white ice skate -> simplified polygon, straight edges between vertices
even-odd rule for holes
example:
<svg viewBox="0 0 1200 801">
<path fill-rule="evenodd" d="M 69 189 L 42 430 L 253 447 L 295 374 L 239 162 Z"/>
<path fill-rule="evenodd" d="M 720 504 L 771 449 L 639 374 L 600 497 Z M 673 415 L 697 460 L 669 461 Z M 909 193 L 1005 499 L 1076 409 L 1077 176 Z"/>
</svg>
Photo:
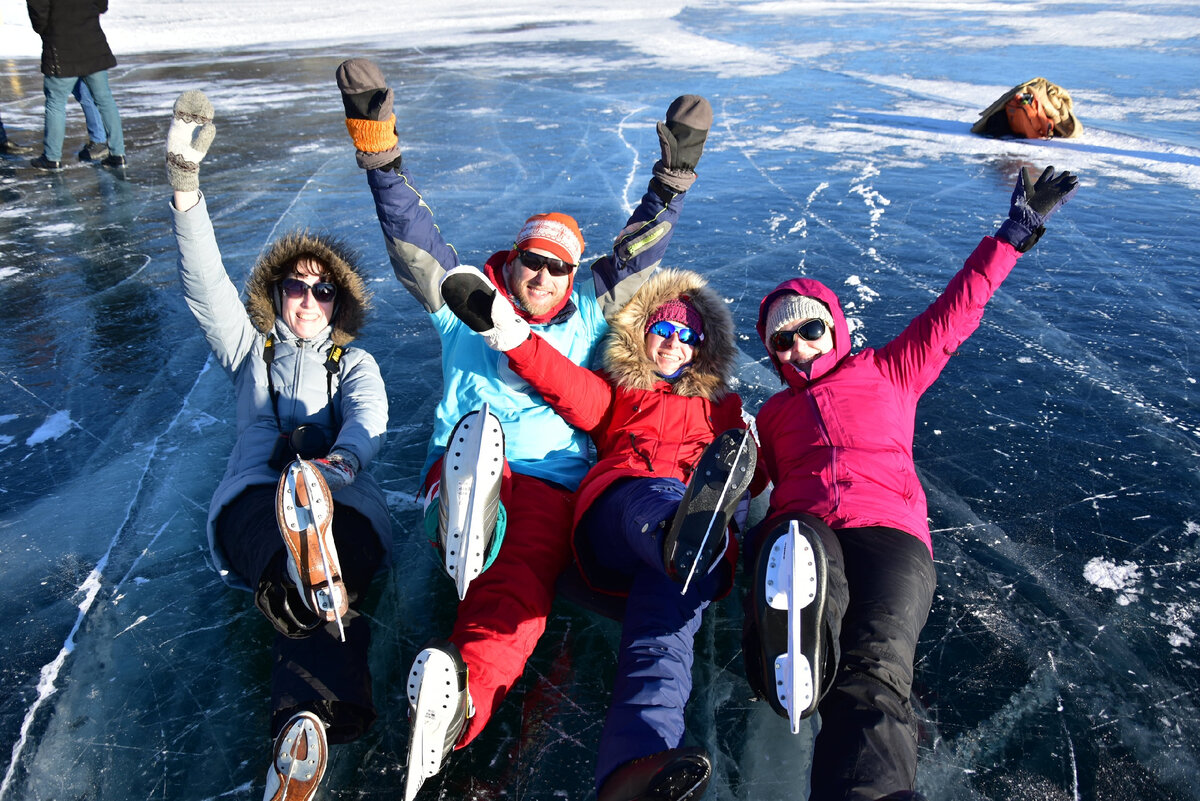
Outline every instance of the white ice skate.
<svg viewBox="0 0 1200 801">
<path fill-rule="evenodd" d="M 413 801 L 424 781 L 439 773 L 458 740 L 471 713 L 467 681 L 467 669 L 456 647 L 449 643 L 429 645 L 419 653 L 410 670 L 408 685 L 408 697 L 410 704 L 410 731 L 404 801 Z"/>
<path fill-rule="evenodd" d="M 497 524 L 500 510 L 500 492 L 504 463 L 505 441 L 500 422 L 484 403 L 482 409 L 464 414 L 451 433 L 443 459 L 439 496 L 438 532 L 446 571 L 455 582 L 460 600 L 464 598 L 469 584 L 483 571 L 498 544 Z"/>
<path fill-rule="evenodd" d="M 802 611 L 810 607 L 817 598 L 819 587 L 817 560 L 809 540 L 801 534 L 798 521 L 791 520 L 786 534 L 775 539 L 770 545 L 764 577 L 764 601 L 772 609 L 786 613 L 786 651 L 774 657 L 775 692 L 779 705 L 786 710 L 792 733 L 798 733 L 801 719 L 811 713 L 815 705 L 814 669 L 818 667 L 816 655 L 805 655 Z"/>
</svg>

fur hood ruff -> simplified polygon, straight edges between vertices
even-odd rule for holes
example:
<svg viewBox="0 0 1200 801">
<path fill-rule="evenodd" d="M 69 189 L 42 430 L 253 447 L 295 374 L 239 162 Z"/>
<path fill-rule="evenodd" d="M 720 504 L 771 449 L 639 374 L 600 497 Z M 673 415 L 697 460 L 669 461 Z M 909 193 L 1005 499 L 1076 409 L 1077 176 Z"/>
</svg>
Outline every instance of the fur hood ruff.
<svg viewBox="0 0 1200 801">
<path fill-rule="evenodd" d="M 302 230 L 283 235 L 256 264 L 247 282 L 246 308 L 252 323 L 262 334 L 269 334 L 273 329 L 279 311 L 277 302 L 279 282 L 288 275 L 297 259 L 308 255 L 326 266 L 326 276 L 338 289 L 332 320 L 331 339 L 335 345 L 347 346 L 359 333 L 370 307 L 370 295 L 357 264 L 358 256 L 343 240 Z"/>
<path fill-rule="evenodd" d="M 644 352 L 645 322 L 663 302 L 685 296 L 702 318 L 705 339 L 694 352 L 693 360 L 673 385 L 675 394 L 690 397 L 702 397 L 714 402 L 720 402 L 729 391 L 728 384 L 736 356 L 732 316 L 726 304 L 698 273 L 686 270 L 664 269 L 653 274 L 614 318 L 604 344 L 604 368 L 617 386 L 648 391 L 664 380 Z"/>
</svg>

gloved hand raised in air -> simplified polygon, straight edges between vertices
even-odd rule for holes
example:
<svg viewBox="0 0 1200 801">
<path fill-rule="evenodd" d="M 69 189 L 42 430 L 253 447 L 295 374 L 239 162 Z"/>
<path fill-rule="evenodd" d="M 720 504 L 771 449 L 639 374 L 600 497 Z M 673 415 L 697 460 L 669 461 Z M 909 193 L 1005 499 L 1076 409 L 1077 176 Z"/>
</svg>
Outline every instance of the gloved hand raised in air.
<svg viewBox="0 0 1200 801">
<path fill-rule="evenodd" d="M 675 192 L 686 192 L 696 180 L 695 168 L 701 156 L 706 139 L 713 120 L 712 107 L 706 99 L 698 95 L 684 95 L 675 99 L 667 109 L 665 122 L 658 122 L 656 126 L 662 155 L 661 160 L 654 165 L 653 172 L 658 181 Z"/>
<path fill-rule="evenodd" d="M 182 93 L 175 102 L 166 144 L 166 165 L 169 184 L 178 192 L 197 192 L 199 187 L 198 174 L 200 165 L 215 137 L 215 127 L 212 123 L 214 108 L 204 93 L 197 90 L 190 90 Z"/>
<path fill-rule="evenodd" d="M 1033 247 L 1044 232 L 1044 221 L 1074 195 L 1078 188 L 1078 178 L 1066 170 L 1055 175 L 1053 166 L 1048 166 L 1035 183 L 1028 167 L 1022 169 L 1013 192 L 1008 219 L 1003 222 L 996 234 L 996 238 L 1008 242 L 1019 252 L 1024 253 Z"/>
<path fill-rule="evenodd" d="M 530 327 L 528 322 L 519 316 L 503 293 L 499 292 L 481 271 L 473 267 L 461 265 L 448 271 L 441 281 L 440 287 L 443 299 L 453 313 L 473 330 L 481 334 L 491 349 L 504 352 L 513 349 L 530 337 Z"/>
<path fill-rule="evenodd" d="M 355 146 L 357 163 L 362 169 L 380 169 L 388 167 L 398 167 L 401 157 L 395 126 L 396 120 L 393 111 L 393 91 L 387 87 L 385 78 L 376 64 L 368 59 L 357 58 L 344 61 L 336 70 L 336 81 L 341 92 L 346 118 L 346 125 Z"/>
<path fill-rule="evenodd" d="M 350 485 L 355 479 L 360 466 L 357 458 L 349 451 L 339 448 L 335 448 L 325 457 L 311 460 L 321 474 L 331 492 L 336 492 Z"/>
</svg>

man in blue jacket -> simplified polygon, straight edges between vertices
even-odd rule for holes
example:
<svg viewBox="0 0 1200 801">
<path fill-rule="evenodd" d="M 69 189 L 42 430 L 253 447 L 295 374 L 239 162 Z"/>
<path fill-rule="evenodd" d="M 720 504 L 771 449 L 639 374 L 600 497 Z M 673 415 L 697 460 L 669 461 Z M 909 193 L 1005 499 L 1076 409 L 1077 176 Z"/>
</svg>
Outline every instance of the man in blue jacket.
<svg viewBox="0 0 1200 801">
<path fill-rule="evenodd" d="M 337 77 L 359 166 L 365 168 L 394 273 L 425 309 L 441 341 L 444 388 L 425 465 L 427 528 L 455 502 L 442 470 L 454 427 L 486 403 L 502 428 L 505 463 L 499 486 L 499 526 L 506 530 L 490 565 L 464 588 L 450 640 L 433 643 L 418 655 L 408 684 L 412 707 L 432 686 L 446 687 L 433 716 L 413 716 L 407 798 L 411 798 L 423 781 L 439 772 L 449 752 L 476 738 L 519 675 L 545 627 L 557 577 L 569 563 L 573 492 L 589 466 L 586 433 L 573 429 L 507 367 L 506 358 L 452 313 L 442 296 L 441 279 L 459 264 L 458 254 L 443 238 L 402 160 L 392 108 L 393 94 L 376 64 L 364 59 L 351 59 L 338 68 Z M 533 328 L 575 363 L 589 366 L 595 346 L 608 329 L 606 318 L 620 309 L 662 260 L 673 233 L 712 119 L 712 109 L 704 98 L 688 94 L 674 101 L 657 127 L 662 151 L 647 190 L 609 253 L 592 264 L 593 285 L 580 285 L 575 280 L 585 244 L 576 221 L 562 213 L 535 214 L 524 222 L 512 248 L 495 252 L 482 270 Z"/>
</svg>

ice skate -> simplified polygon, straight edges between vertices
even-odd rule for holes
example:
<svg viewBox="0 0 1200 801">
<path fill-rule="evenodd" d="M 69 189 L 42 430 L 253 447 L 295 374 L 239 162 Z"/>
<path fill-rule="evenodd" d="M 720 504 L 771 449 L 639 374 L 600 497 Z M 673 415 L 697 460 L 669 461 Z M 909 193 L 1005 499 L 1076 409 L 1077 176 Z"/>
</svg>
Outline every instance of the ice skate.
<svg viewBox="0 0 1200 801">
<path fill-rule="evenodd" d="M 499 421 L 485 403 L 481 409 L 464 415 L 451 433 L 443 459 L 439 495 L 438 536 L 442 547 L 445 569 L 455 583 L 460 600 L 464 598 L 470 582 L 482 572 L 494 557 L 503 533 L 500 526 L 500 492 L 504 463 L 504 435 Z"/>
<path fill-rule="evenodd" d="M 757 448 L 750 431 L 741 429 L 732 429 L 719 435 L 704 452 L 692 476 L 664 543 L 664 562 L 668 575 L 683 584 L 682 592 L 686 593 L 693 577 L 707 573 L 724 552 L 727 545 L 727 528 L 743 495 L 748 489 L 755 472 Z"/>
<path fill-rule="evenodd" d="M 429 645 L 419 653 L 410 670 L 408 685 L 408 697 L 410 705 L 410 731 L 404 801 L 412 801 L 425 781 L 439 773 L 458 740 L 472 712 L 467 687 L 467 668 L 455 646 L 449 643 Z"/>
<path fill-rule="evenodd" d="M 827 648 L 824 625 L 827 579 L 827 564 L 824 548 L 817 533 L 802 520 L 792 519 L 783 522 L 766 535 L 756 563 L 753 596 L 761 649 L 761 676 L 752 677 L 777 713 L 788 719 L 793 733 L 799 733 L 800 721 L 816 711 L 825 670 Z"/>
<path fill-rule="evenodd" d="M 625 763 L 611 773 L 597 794 L 597 801 L 698 801 L 705 793 L 712 773 L 711 760 L 706 751 L 698 746 L 667 750 Z"/>
<path fill-rule="evenodd" d="M 332 496 L 321 473 L 310 462 L 298 459 L 286 466 L 279 481 L 276 498 L 277 522 L 288 552 L 287 572 L 295 582 L 306 605 L 327 623 L 336 621 L 341 639 L 345 639 L 342 618 L 348 610 L 348 599 L 332 534 L 332 525 L 334 512 Z"/>
<path fill-rule="evenodd" d="M 328 757 L 328 746 L 323 722 L 311 712 L 301 712 L 290 718 L 277 737 L 274 745 L 272 763 L 267 774 L 264 801 L 310 801 L 314 796 L 325 771 Z"/>
</svg>

